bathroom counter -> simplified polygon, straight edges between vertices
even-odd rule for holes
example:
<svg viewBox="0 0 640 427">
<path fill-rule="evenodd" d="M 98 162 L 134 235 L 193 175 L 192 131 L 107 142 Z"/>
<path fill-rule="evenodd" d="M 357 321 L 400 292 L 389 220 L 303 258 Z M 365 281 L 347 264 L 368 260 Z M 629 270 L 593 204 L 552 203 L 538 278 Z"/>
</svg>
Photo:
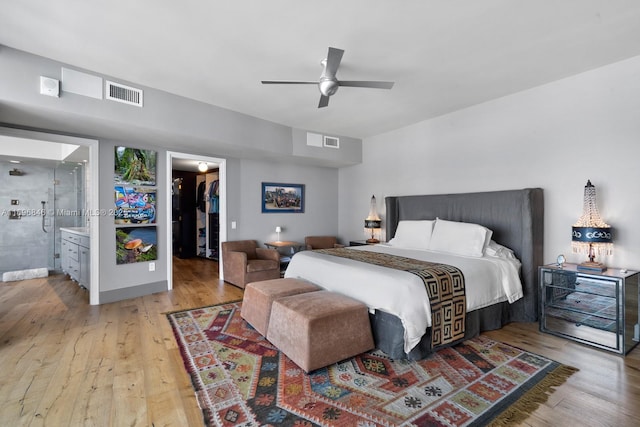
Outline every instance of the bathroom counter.
<svg viewBox="0 0 640 427">
<path fill-rule="evenodd" d="M 88 227 L 60 227 L 60 230 L 75 234 L 86 236 L 89 236 L 89 231 Z"/>
</svg>

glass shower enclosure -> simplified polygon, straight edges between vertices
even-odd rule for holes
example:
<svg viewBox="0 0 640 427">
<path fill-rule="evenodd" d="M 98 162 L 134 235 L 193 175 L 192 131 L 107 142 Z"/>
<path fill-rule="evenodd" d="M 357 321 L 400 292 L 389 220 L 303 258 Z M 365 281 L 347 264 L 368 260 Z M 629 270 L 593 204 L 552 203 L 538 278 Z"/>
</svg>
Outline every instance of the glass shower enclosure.
<svg viewBox="0 0 640 427">
<path fill-rule="evenodd" d="M 0 175 L 0 203 L 2 203 L 0 221 L 0 273 L 47 267 L 51 271 L 61 270 L 60 250 L 61 246 L 60 227 L 79 227 L 86 226 L 85 198 L 86 164 L 81 162 L 66 162 L 34 159 L 15 164 L 3 160 Z"/>
</svg>

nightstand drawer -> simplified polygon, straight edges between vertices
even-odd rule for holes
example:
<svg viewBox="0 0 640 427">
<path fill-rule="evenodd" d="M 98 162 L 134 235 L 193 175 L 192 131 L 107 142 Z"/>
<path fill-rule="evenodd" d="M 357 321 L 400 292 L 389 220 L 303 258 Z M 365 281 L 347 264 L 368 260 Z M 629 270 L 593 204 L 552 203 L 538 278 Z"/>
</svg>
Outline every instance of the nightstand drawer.
<svg viewBox="0 0 640 427">
<path fill-rule="evenodd" d="M 541 327 L 543 331 L 562 336 L 579 341 L 619 352 L 621 347 L 620 336 L 615 329 L 617 325 L 615 321 L 582 315 L 568 311 L 551 309 L 547 312 L 543 320 Z M 613 331 L 601 328 L 605 325 L 614 329 Z M 596 327 L 592 325 L 602 323 L 602 326 Z"/>
</svg>

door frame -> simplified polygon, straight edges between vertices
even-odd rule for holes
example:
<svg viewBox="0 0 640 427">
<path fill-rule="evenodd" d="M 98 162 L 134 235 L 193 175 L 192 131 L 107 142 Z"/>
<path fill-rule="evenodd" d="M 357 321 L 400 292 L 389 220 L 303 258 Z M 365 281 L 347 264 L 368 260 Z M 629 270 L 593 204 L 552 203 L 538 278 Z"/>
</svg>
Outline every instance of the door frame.
<svg viewBox="0 0 640 427">
<path fill-rule="evenodd" d="M 86 207 L 89 211 L 84 213 L 89 231 L 90 239 L 90 271 L 89 304 L 98 306 L 100 293 L 99 279 L 100 275 L 99 234 L 99 222 L 100 218 L 99 199 L 99 141 L 95 139 L 58 134 L 48 133 L 45 131 L 36 131 L 17 128 L 0 127 L 0 136 L 5 136 L 11 138 L 19 138 L 30 139 L 54 143 L 65 143 L 86 146 L 89 148 L 88 175 L 89 182 L 87 188 L 88 194 L 87 195 Z"/>
<path fill-rule="evenodd" d="M 166 160 L 167 179 L 166 180 L 166 196 L 165 200 L 167 200 L 166 213 L 167 222 L 166 225 L 166 257 L 168 290 L 173 289 L 173 259 L 172 218 L 172 164 L 174 159 L 179 159 L 192 160 L 195 162 L 200 162 L 215 163 L 219 165 L 219 185 L 218 190 L 219 194 L 219 245 L 218 249 L 219 259 L 219 276 L 223 281 L 222 258 L 221 243 L 227 239 L 227 214 L 226 191 L 227 186 L 226 167 L 226 159 L 199 155 L 167 151 Z"/>
</svg>

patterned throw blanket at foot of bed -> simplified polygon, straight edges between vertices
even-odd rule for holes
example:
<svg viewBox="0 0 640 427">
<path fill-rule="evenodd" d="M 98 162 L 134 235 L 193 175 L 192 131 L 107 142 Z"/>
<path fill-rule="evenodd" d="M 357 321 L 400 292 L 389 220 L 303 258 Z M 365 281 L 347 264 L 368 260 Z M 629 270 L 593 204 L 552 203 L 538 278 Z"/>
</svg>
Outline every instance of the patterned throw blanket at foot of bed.
<svg viewBox="0 0 640 427">
<path fill-rule="evenodd" d="M 314 250 L 317 252 L 410 272 L 421 278 L 426 288 L 431 308 L 432 327 L 431 342 L 432 347 L 449 344 L 464 337 L 465 331 L 466 301 L 464 277 L 461 271 L 456 267 L 449 265 L 418 260 L 389 254 L 343 248 Z"/>
</svg>

